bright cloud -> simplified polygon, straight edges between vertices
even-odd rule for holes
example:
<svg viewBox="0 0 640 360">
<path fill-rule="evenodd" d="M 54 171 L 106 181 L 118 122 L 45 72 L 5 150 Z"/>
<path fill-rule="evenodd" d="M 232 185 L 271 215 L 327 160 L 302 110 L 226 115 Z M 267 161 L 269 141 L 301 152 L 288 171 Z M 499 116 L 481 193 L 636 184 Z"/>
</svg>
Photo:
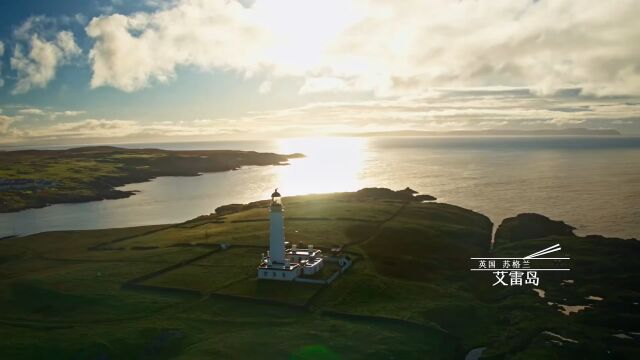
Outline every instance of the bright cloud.
<svg viewBox="0 0 640 360">
<path fill-rule="evenodd" d="M 85 119 L 74 121 L 67 119 L 61 122 L 37 122 L 36 126 L 25 129 L 16 128 L 18 117 L 2 116 L 0 126 L 5 141 L 86 139 L 91 138 L 102 138 L 114 143 L 116 138 L 137 141 L 154 138 L 181 137 L 196 139 L 240 136 L 260 138 L 275 134 L 282 136 L 333 135 L 337 133 L 371 132 L 401 130 L 443 131 L 454 130 L 505 129 L 537 129 L 582 127 L 600 129 L 616 128 L 633 130 L 640 127 L 640 103 L 629 102 L 624 98 L 605 98 L 578 96 L 554 97 L 540 97 L 526 89 L 514 88 L 496 88 L 492 89 L 435 89 L 425 94 L 391 98 L 344 102 L 319 102 L 286 109 L 250 112 L 242 117 L 149 122 L 134 120 L 104 119 Z M 32 111 L 22 111 L 31 109 L 22 109 L 19 116 L 28 116 Z"/>
<path fill-rule="evenodd" d="M 541 94 L 548 94 L 565 87 L 581 87 L 586 94 L 640 94 L 640 69 L 637 64 L 640 53 L 640 22 L 635 18 L 640 11 L 640 2 L 632 0 L 607 1 L 548 1 L 514 0 L 420 1 L 329 0 L 320 2 L 293 0 L 257 0 L 253 4 L 222 0 L 180 0 L 160 8 L 127 16 L 117 14 L 95 18 L 86 26 L 87 34 L 96 40 L 90 54 L 93 70 L 92 87 L 112 86 L 125 91 L 135 91 L 155 81 L 164 82 L 173 79 L 179 66 L 236 71 L 247 76 L 267 75 L 272 81 L 283 76 L 297 76 L 306 78 L 300 93 L 353 90 L 372 91 L 379 95 L 416 93 L 434 87 L 495 86 L 522 86 L 531 88 Z"/>
<path fill-rule="evenodd" d="M 285 0 L 271 2 L 259 1 L 248 7 L 236 1 L 216 0 L 184 0 L 175 2 L 174 6 L 147 13 L 138 13 L 128 16 L 117 14 L 95 18 L 89 24 L 86 29 L 88 35 L 97 40 L 90 53 L 93 70 L 91 85 L 95 87 L 109 85 L 125 91 L 133 91 L 146 86 L 152 81 L 165 82 L 175 77 L 177 66 L 193 66 L 205 70 L 217 69 L 237 71 L 247 76 L 268 72 L 278 76 L 296 75 L 303 76 L 314 69 L 323 66 L 323 55 L 332 39 L 349 25 L 356 16 L 353 5 L 336 0 L 313 2 Z"/>
<path fill-rule="evenodd" d="M 173 78 L 177 66 L 196 66 L 202 69 L 241 69 L 245 71 L 257 70 L 256 58 L 260 44 L 267 41 L 266 36 L 252 21 L 250 14 L 239 3 L 223 1 L 183 1 L 175 7 L 153 13 L 139 13 L 129 16 L 125 16 L 117 14 L 93 19 L 86 28 L 87 34 L 97 40 L 89 55 L 93 65 L 92 87 L 107 85 L 116 87 L 124 91 L 132 91 L 144 87 L 151 81 L 165 82 Z"/>
<path fill-rule="evenodd" d="M 261 83 L 258 90 L 260 94 L 266 94 L 270 92 L 272 87 L 271 81 L 268 81 L 268 80 Z"/>
<path fill-rule="evenodd" d="M 312 77 L 307 79 L 299 91 L 302 94 L 311 93 L 330 92 L 334 92 L 345 91 L 349 90 L 349 86 L 346 81 L 340 78 L 334 77 Z"/>
<path fill-rule="evenodd" d="M 25 93 L 34 88 L 44 88 L 55 77 L 56 71 L 59 66 L 67 63 L 82 52 L 75 42 L 73 33 L 65 31 L 54 33 L 47 27 L 51 20 L 42 16 L 28 18 L 14 33 L 14 37 L 17 42 L 10 62 L 12 69 L 16 71 L 18 80 L 13 91 L 14 95 Z"/>
</svg>

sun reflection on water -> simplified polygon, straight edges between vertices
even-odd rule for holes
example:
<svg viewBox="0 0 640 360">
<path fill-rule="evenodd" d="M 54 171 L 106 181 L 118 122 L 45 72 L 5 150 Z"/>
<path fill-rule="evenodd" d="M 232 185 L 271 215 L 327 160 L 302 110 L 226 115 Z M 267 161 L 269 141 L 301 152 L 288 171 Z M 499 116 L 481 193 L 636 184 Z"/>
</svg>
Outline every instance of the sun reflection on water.
<svg viewBox="0 0 640 360">
<path fill-rule="evenodd" d="M 277 172 L 277 185 L 286 190 L 287 195 L 295 195 L 313 193 L 321 193 L 356 190 L 362 187 L 361 173 L 366 160 L 367 148 L 367 139 L 342 137 L 319 137 L 317 138 L 299 138 L 283 139 L 278 141 L 278 152 L 286 154 L 299 152 L 305 154 L 305 158 L 289 160 L 292 166 L 286 166 Z"/>
</svg>

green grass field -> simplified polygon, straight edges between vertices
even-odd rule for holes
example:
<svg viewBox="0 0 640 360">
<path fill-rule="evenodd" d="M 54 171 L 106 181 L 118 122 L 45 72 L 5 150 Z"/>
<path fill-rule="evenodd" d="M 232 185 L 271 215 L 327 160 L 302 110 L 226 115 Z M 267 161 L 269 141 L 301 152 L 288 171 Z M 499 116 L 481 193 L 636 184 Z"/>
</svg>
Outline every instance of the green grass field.
<svg viewBox="0 0 640 360">
<path fill-rule="evenodd" d="M 354 265 L 330 285 L 260 281 L 255 278 L 258 258 L 268 245 L 267 209 L 258 207 L 220 217 L 205 217 L 184 224 L 105 230 L 52 232 L 0 241 L 0 359 L 144 359 L 255 358 L 257 354 L 277 359 L 458 359 L 474 347 L 487 347 L 484 355 L 494 359 L 581 358 L 638 358 L 637 338 L 621 339 L 612 335 L 637 333 L 640 320 L 638 284 L 640 271 L 638 242 L 615 239 L 564 236 L 496 243 L 492 256 L 521 256 L 559 242 L 573 260 L 571 275 L 545 274 L 539 287 L 547 292 L 542 299 L 529 286 L 494 289 L 491 274 L 469 272 L 469 257 L 488 255 L 493 225 L 485 216 L 453 205 L 355 198 L 348 193 L 285 198 L 286 240 L 328 247 L 341 244 L 346 252 L 356 255 Z M 568 316 L 546 302 L 567 305 L 590 305 L 586 310 Z M 579 342 L 560 341 L 547 331 Z M 218 244 L 231 244 L 229 249 L 216 250 Z M 584 299 L 590 295 L 605 298 L 600 301 Z M 337 269 L 328 265 L 325 275 Z"/>
<path fill-rule="evenodd" d="M 214 150 L 208 151 L 174 151 L 154 149 L 128 149 L 105 146 L 96 146 L 64 150 L 46 150 L 0 151 L 0 212 L 10 212 L 52 204 L 120 198 L 131 196 L 132 192 L 123 192 L 113 188 L 125 184 L 146 181 L 158 176 L 194 176 L 203 172 L 226 171 L 249 165 L 277 165 L 285 162 L 290 158 L 303 156 L 299 154 L 285 155 L 244 151 Z M 40 185 L 23 188 L 12 186 L 5 189 L 3 183 L 11 180 L 41 181 Z"/>
<path fill-rule="evenodd" d="M 257 264 L 260 258 L 260 255 L 264 250 L 253 248 L 230 248 L 230 249 L 217 252 L 203 259 L 151 279 L 144 283 L 151 285 L 194 290 L 203 294 L 208 294 L 216 291 L 235 282 L 251 277 L 255 277 Z"/>
</svg>

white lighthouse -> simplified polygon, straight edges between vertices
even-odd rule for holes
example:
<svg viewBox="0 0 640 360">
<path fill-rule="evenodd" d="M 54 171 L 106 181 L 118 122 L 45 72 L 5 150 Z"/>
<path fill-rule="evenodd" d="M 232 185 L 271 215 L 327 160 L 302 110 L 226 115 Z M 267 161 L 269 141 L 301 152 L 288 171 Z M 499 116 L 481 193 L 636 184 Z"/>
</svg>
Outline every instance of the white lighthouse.
<svg viewBox="0 0 640 360">
<path fill-rule="evenodd" d="M 270 253 L 269 251 L 271 265 L 285 265 L 285 247 L 284 224 L 284 207 L 283 207 L 280 193 L 275 189 L 274 193 L 271 196 L 271 203 L 269 208 L 270 214 Z"/>
<path fill-rule="evenodd" d="M 289 249 L 285 249 L 284 217 L 284 208 L 281 196 L 277 189 L 271 194 L 271 201 L 269 207 L 270 219 L 269 250 L 265 257 L 264 254 L 257 269 L 257 274 L 259 279 L 265 279 L 291 281 L 302 275 L 312 275 L 319 271 L 324 266 L 324 261 L 321 250 L 313 248 L 313 245 L 308 245 L 308 248 L 303 249 L 299 249 L 294 245 Z"/>
</svg>

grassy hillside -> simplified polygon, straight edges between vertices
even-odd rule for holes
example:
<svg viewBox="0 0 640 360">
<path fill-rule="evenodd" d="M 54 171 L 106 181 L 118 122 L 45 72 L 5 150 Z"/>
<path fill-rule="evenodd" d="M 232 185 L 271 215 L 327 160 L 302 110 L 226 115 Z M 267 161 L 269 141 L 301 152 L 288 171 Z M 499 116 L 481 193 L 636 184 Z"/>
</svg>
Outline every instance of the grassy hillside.
<svg viewBox="0 0 640 360">
<path fill-rule="evenodd" d="M 330 285 L 256 281 L 255 270 L 261 252 L 265 252 L 268 242 L 268 212 L 263 201 L 226 210 L 223 215 L 204 216 L 182 224 L 107 230 L 53 232 L 0 241 L 0 358 L 24 359 L 167 358 L 253 358 L 257 355 L 280 359 L 416 358 L 459 359 L 474 347 L 488 347 L 483 354 L 491 358 L 632 358 L 638 355 L 634 326 L 638 323 L 638 289 L 638 242 L 603 238 L 547 237 L 497 243 L 491 256 L 522 256 L 559 241 L 575 261 L 569 279 L 545 273 L 540 286 L 547 294 L 543 299 L 530 287 L 492 288 L 492 274 L 470 273 L 470 257 L 489 256 L 492 224 L 486 216 L 448 204 L 419 202 L 405 196 L 342 193 L 285 198 L 286 239 L 293 243 L 312 243 L 325 251 L 338 245 L 355 261 L 353 266 Z M 581 312 L 564 315 L 562 305 L 590 305 Z M 611 336 L 621 332 L 632 340 Z M 586 300 L 590 296 L 600 296 L 604 300 Z M 557 334 L 579 343 L 558 339 Z"/>
<path fill-rule="evenodd" d="M 154 149 L 128 149 L 104 146 L 59 150 L 42 150 L 0 151 L 0 212 L 10 212 L 30 208 L 46 206 L 50 204 L 121 198 L 131 196 L 132 192 L 119 191 L 113 188 L 130 183 L 146 181 L 157 176 L 194 176 L 204 172 L 226 171 L 249 165 L 276 165 L 284 163 L 290 158 L 300 157 L 302 154 L 283 155 L 245 151 L 210 150 L 206 151 L 173 151 Z"/>
</svg>

